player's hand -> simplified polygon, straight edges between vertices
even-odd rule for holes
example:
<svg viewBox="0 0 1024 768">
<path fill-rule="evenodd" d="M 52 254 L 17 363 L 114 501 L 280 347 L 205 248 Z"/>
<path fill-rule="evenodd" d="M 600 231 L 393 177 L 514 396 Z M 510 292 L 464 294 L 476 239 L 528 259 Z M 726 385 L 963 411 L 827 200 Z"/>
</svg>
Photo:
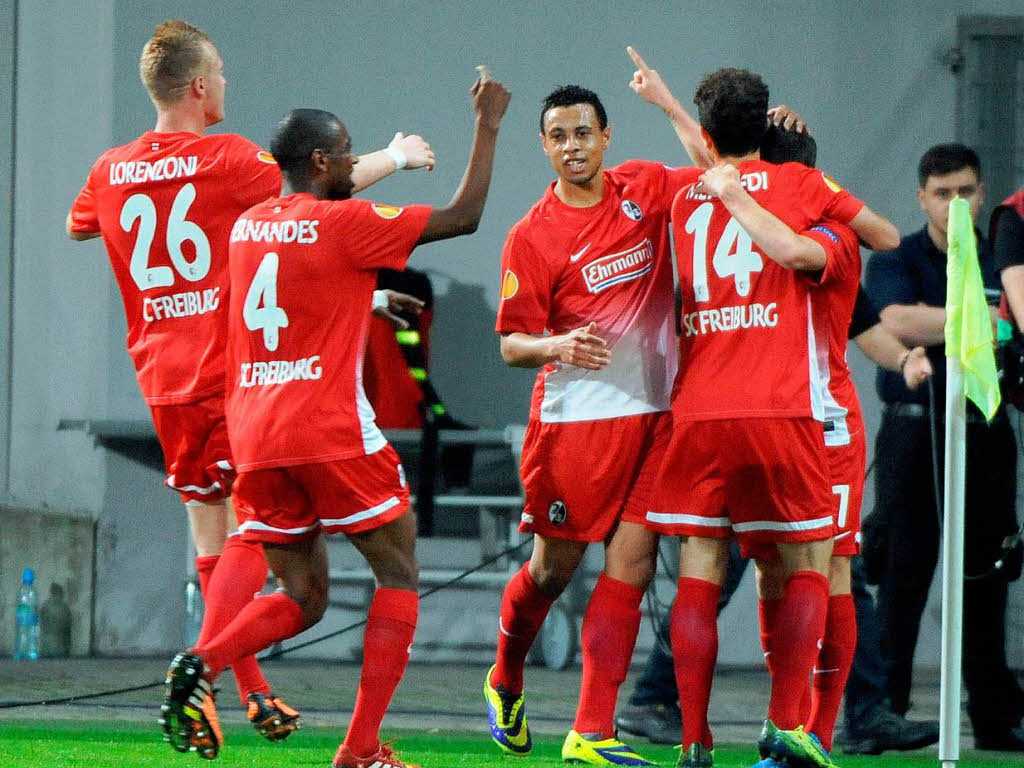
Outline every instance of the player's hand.
<svg viewBox="0 0 1024 768">
<path fill-rule="evenodd" d="M 924 347 L 918 346 L 911 350 L 902 368 L 902 373 L 907 387 L 911 390 L 915 389 L 933 375 L 933 369 Z"/>
<path fill-rule="evenodd" d="M 549 339 L 551 346 L 549 358 L 563 363 L 590 370 L 599 370 L 608 364 L 612 358 L 604 340 L 595 334 L 597 328 L 596 323 L 592 322 L 587 325 Z"/>
<path fill-rule="evenodd" d="M 421 136 L 414 134 L 407 136 L 398 131 L 389 146 L 402 152 L 407 159 L 406 169 L 412 170 L 425 167 L 429 170 L 433 170 L 436 162 L 434 153 L 429 144 Z"/>
<path fill-rule="evenodd" d="M 739 171 L 735 166 L 725 163 L 721 163 L 706 170 L 699 178 L 700 185 L 696 191 L 720 198 L 732 191 L 741 188 Z"/>
<path fill-rule="evenodd" d="M 797 112 L 785 105 L 780 105 L 768 110 L 768 118 L 770 123 L 781 128 L 786 131 L 794 131 L 798 133 L 806 133 L 810 135 L 808 130 L 806 124 Z"/>
<path fill-rule="evenodd" d="M 637 51 L 631 46 L 627 46 L 626 51 L 633 61 L 637 68 L 629 85 L 631 89 L 646 101 L 666 111 L 670 109 L 675 103 L 675 98 L 657 71 L 650 68 Z"/>
<path fill-rule="evenodd" d="M 384 294 L 387 300 L 386 305 L 374 307 L 373 313 L 377 316 L 390 321 L 398 328 L 404 330 L 409 328 L 409 322 L 394 313 L 408 313 L 416 316 L 420 315 L 425 305 L 423 301 L 413 296 L 389 289 L 380 289 L 380 293 Z"/>
<path fill-rule="evenodd" d="M 501 120 L 507 108 L 511 94 L 501 82 L 493 78 L 485 64 L 476 67 L 479 76 L 471 88 L 471 94 L 475 111 L 480 121 L 486 126 L 495 131 L 499 128 Z"/>
</svg>

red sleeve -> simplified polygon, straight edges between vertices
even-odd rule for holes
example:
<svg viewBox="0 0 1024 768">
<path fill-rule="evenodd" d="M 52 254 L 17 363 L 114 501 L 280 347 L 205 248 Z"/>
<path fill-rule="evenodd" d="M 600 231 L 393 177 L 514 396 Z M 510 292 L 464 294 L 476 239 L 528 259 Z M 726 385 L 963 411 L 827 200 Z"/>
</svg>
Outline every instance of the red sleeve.
<svg viewBox="0 0 1024 768">
<path fill-rule="evenodd" d="M 95 233 L 100 231 L 96 194 L 93 178 L 94 167 L 88 177 L 85 185 L 78 194 L 73 203 L 70 211 L 71 221 L 71 231 L 81 233 Z"/>
<path fill-rule="evenodd" d="M 241 204 L 247 209 L 271 197 L 281 194 L 282 178 L 279 167 L 271 154 L 252 142 L 240 136 L 233 136 L 231 151 L 232 155 L 232 164 L 231 179 Z"/>
<path fill-rule="evenodd" d="M 828 219 L 847 224 L 860 212 L 864 204 L 835 182 L 824 172 L 796 164 L 790 164 L 800 175 L 798 184 L 794 185 L 795 200 L 799 206 L 803 207 L 809 221 L 822 221 Z"/>
<path fill-rule="evenodd" d="M 346 250 L 358 269 L 376 270 L 383 268 L 403 270 L 411 254 L 424 230 L 433 209 L 428 205 L 417 205 L 401 207 L 391 206 L 353 198 L 332 206 L 339 225 L 344 230 L 344 241 L 348 246 Z"/>
<path fill-rule="evenodd" d="M 645 183 L 650 185 L 655 194 L 665 201 L 666 208 L 670 206 L 675 194 L 682 188 L 697 181 L 704 170 L 693 166 L 674 167 L 660 163 L 641 160 L 629 160 L 617 166 L 616 170 L 629 175 L 645 177 Z"/>
<path fill-rule="evenodd" d="M 859 242 L 855 233 L 847 226 L 834 221 L 827 221 L 823 223 L 815 225 L 799 234 L 818 242 L 826 252 L 826 265 L 816 284 L 823 284 L 833 282 L 860 281 L 860 261 Z"/>
<path fill-rule="evenodd" d="M 515 332 L 534 334 L 544 333 L 548 322 L 552 288 L 550 275 L 546 265 L 518 230 L 513 228 L 506 239 L 502 254 L 501 281 L 501 290 L 495 330 L 503 334 Z"/>
</svg>

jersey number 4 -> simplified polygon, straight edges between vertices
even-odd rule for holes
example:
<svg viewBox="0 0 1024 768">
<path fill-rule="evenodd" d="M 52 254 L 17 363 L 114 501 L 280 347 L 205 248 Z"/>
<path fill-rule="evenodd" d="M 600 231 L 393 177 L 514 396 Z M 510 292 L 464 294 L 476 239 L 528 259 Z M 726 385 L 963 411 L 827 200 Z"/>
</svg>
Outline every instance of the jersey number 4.
<svg viewBox="0 0 1024 768">
<path fill-rule="evenodd" d="M 734 218 L 730 218 L 718 240 L 712 260 L 715 271 L 721 278 L 734 278 L 737 293 L 744 297 L 749 294 L 751 285 L 751 274 L 763 270 L 763 258 L 753 247 L 751 237 Z M 696 301 L 705 302 L 710 300 L 708 281 L 707 258 L 708 231 L 715 205 L 709 202 L 696 207 L 685 224 L 685 231 L 693 236 L 693 287 Z"/>
<path fill-rule="evenodd" d="M 179 191 L 173 201 L 166 228 L 166 249 L 174 268 L 182 277 L 191 282 L 199 281 L 208 274 L 210 267 L 210 247 L 208 239 L 202 229 L 196 224 L 184 219 L 196 197 L 196 191 L 193 183 L 187 183 Z M 175 283 L 174 271 L 168 266 L 149 267 L 149 258 L 157 223 L 157 210 L 153 201 L 147 194 L 137 193 L 128 198 L 123 205 L 120 216 L 120 225 L 125 232 L 131 232 L 137 219 L 139 227 L 128 270 L 140 290 L 171 286 Z M 186 242 L 194 243 L 195 258 L 188 262 L 181 247 Z"/>
<path fill-rule="evenodd" d="M 243 320 L 250 331 L 262 330 L 265 347 L 269 351 L 275 351 L 279 344 L 279 329 L 289 325 L 287 313 L 277 305 L 277 284 L 279 257 L 275 252 L 267 252 L 260 264 L 247 291 L 243 306 Z"/>
</svg>

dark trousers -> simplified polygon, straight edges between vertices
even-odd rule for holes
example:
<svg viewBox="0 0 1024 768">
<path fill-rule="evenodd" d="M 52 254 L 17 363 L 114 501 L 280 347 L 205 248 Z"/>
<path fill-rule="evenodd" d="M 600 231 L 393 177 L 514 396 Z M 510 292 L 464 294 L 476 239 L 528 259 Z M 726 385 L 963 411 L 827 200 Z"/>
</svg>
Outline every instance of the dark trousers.
<svg viewBox="0 0 1024 768">
<path fill-rule="evenodd" d="M 857 626 L 857 642 L 856 651 L 845 689 L 844 715 L 847 732 L 856 731 L 856 724 L 865 721 L 870 711 L 884 704 L 888 696 L 886 671 L 880 650 L 880 633 L 877 613 L 873 597 L 868 592 L 863 561 L 860 556 L 851 559 L 851 584 L 855 607 Z"/>
<path fill-rule="evenodd" d="M 939 555 L 940 533 L 933 478 L 932 440 L 928 419 L 889 410 L 885 414 L 876 441 L 876 507 L 871 519 L 864 524 L 865 549 L 874 560 L 879 582 L 878 605 L 882 649 L 887 671 L 889 697 L 896 712 L 905 713 L 911 704 L 912 666 L 921 619 Z M 971 421 L 967 428 L 965 528 L 965 566 L 963 648 L 964 681 L 968 691 L 968 709 L 975 731 L 999 732 L 1019 722 L 1021 699 L 1019 686 L 1007 668 L 1005 650 L 1006 575 L 992 568 L 1000 556 L 1003 539 L 1016 530 L 1016 443 L 1008 421 L 1002 415 L 991 425 Z M 943 455 L 944 428 L 940 419 L 937 429 L 939 472 Z"/>
</svg>

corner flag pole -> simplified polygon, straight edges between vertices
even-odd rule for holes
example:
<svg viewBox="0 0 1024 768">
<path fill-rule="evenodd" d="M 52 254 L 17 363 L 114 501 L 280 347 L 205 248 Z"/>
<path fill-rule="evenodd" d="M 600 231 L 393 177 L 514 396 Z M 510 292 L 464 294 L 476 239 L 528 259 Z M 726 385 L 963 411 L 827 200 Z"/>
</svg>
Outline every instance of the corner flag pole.
<svg viewBox="0 0 1024 768">
<path fill-rule="evenodd" d="M 954 768 L 959 758 L 960 745 L 961 675 L 963 599 L 964 519 L 966 445 L 966 411 L 963 367 L 958 356 L 950 356 L 947 352 L 946 413 L 945 425 L 943 558 L 942 573 L 942 608 L 939 757 L 943 768 Z"/>
</svg>

